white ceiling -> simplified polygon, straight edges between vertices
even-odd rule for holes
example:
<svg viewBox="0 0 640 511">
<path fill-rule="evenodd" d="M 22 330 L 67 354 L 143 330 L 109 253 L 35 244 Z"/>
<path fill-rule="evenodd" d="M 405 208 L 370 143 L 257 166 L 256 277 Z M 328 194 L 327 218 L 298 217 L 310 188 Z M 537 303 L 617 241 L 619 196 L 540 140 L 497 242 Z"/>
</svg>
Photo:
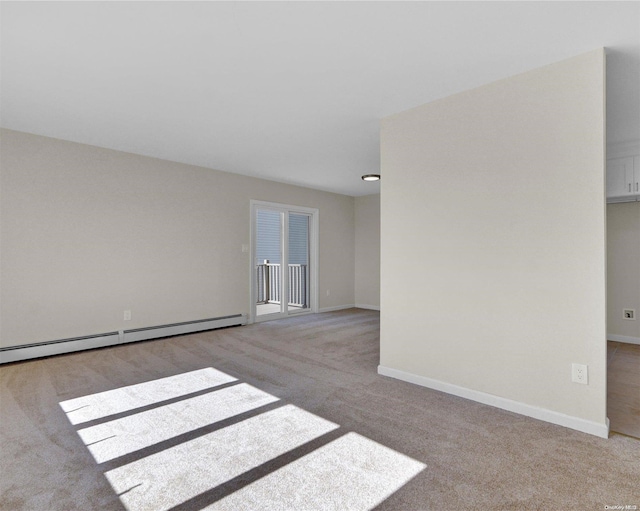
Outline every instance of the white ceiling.
<svg viewBox="0 0 640 511">
<path fill-rule="evenodd" d="M 602 47 L 608 47 L 608 95 L 607 130 L 609 143 L 640 139 L 640 2 L 135 2 L 1 2 L 1 125 L 7 128 L 357 196 L 379 192 L 379 184 L 363 183 L 360 175 L 379 172 L 379 119 L 388 115 L 518 73 Z"/>
</svg>

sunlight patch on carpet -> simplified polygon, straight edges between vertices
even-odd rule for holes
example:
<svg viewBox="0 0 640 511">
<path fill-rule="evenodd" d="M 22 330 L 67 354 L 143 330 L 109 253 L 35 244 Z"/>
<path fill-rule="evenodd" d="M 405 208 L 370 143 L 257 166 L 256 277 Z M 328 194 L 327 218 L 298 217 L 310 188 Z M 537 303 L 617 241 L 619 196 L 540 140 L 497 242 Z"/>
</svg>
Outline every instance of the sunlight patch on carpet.
<svg viewBox="0 0 640 511">
<path fill-rule="evenodd" d="M 216 502 L 203 509 L 236 511 L 242 509 L 314 510 L 365 511 L 373 508 L 399 489 L 424 469 L 426 465 L 356 433 L 349 433 Z"/>
<path fill-rule="evenodd" d="M 106 477 L 129 511 L 148 510 L 152 509 L 156 511 L 167 510 L 211 489 L 268 461 L 339 427 L 335 424 L 291 405 L 286 405 L 149 456 L 105 473 Z"/>
<path fill-rule="evenodd" d="M 71 423 L 75 425 L 125 412 L 217 386 L 235 381 L 238 379 L 210 367 L 202 369 L 116 389 L 64 401 L 59 404 Z"/>
<path fill-rule="evenodd" d="M 274 407 L 265 406 L 277 402 L 279 398 L 213 368 L 208 368 L 60 402 L 72 425 L 78 425 L 77 433 L 98 464 L 110 462 L 104 474 L 127 511 L 165 511 L 181 505 L 203 509 L 236 511 L 254 509 L 363 511 L 372 509 L 399 489 L 424 469 L 426 465 L 354 432 L 324 438 L 311 452 L 310 442 L 340 428 L 337 424 L 290 404 Z M 271 467 L 264 464 L 277 460 Z M 304 445 L 305 450 L 294 451 Z"/>
<path fill-rule="evenodd" d="M 277 398 L 245 383 L 232 386 L 173 403 L 77 431 L 81 438 L 98 463 L 102 463 L 217 422 L 277 401 Z"/>
</svg>

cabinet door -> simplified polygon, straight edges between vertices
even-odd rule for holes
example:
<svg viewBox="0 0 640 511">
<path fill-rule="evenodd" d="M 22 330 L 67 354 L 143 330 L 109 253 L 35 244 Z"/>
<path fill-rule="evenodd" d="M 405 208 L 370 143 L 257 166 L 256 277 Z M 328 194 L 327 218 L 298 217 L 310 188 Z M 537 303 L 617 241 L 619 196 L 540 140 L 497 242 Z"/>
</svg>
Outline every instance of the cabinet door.
<svg viewBox="0 0 640 511">
<path fill-rule="evenodd" d="M 640 156 L 636 156 L 634 159 L 634 170 L 635 168 L 634 175 L 632 185 L 632 190 L 636 195 L 640 195 Z"/>
<path fill-rule="evenodd" d="M 639 192 L 635 192 L 634 169 L 634 157 L 620 158 L 608 160 L 607 165 L 607 197 L 622 197 L 634 195 Z"/>
</svg>

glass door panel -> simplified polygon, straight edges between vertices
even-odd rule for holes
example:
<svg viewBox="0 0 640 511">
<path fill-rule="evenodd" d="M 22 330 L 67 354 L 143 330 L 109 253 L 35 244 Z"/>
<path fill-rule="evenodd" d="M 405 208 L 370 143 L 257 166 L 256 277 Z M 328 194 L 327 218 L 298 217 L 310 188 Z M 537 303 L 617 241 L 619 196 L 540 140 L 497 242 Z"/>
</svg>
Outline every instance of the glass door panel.
<svg viewBox="0 0 640 511">
<path fill-rule="evenodd" d="M 310 273 L 309 240 L 309 235 L 310 215 L 292 212 L 288 212 L 288 250 L 287 279 L 288 283 L 287 290 L 287 309 L 289 313 L 299 312 L 310 308 L 309 279 Z"/>
<path fill-rule="evenodd" d="M 283 304 L 281 299 L 282 281 L 282 265 L 283 259 L 282 246 L 283 212 L 267 209 L 256 209 L 256 237 L 255 264 L 257 292 L 256 301 L 256 315 L 279 314 L 283 312 Z"/>
</svg>

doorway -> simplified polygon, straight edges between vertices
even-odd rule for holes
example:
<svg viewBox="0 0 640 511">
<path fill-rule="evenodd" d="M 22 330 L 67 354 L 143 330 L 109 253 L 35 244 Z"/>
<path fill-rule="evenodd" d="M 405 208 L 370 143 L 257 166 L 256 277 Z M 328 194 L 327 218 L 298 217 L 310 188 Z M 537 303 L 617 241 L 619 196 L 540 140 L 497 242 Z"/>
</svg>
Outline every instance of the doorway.
<svg viewBox="0 0 640 511">
<path fill-rule="evenodd" d="M 317 256 L 318 210 L 314 209 L 259 201 L 251 201 L 252 216 L 251 287 L 252 317 L 255 322 L 286 317 L 296 314 L 317 312 Z"/>
</svg>

